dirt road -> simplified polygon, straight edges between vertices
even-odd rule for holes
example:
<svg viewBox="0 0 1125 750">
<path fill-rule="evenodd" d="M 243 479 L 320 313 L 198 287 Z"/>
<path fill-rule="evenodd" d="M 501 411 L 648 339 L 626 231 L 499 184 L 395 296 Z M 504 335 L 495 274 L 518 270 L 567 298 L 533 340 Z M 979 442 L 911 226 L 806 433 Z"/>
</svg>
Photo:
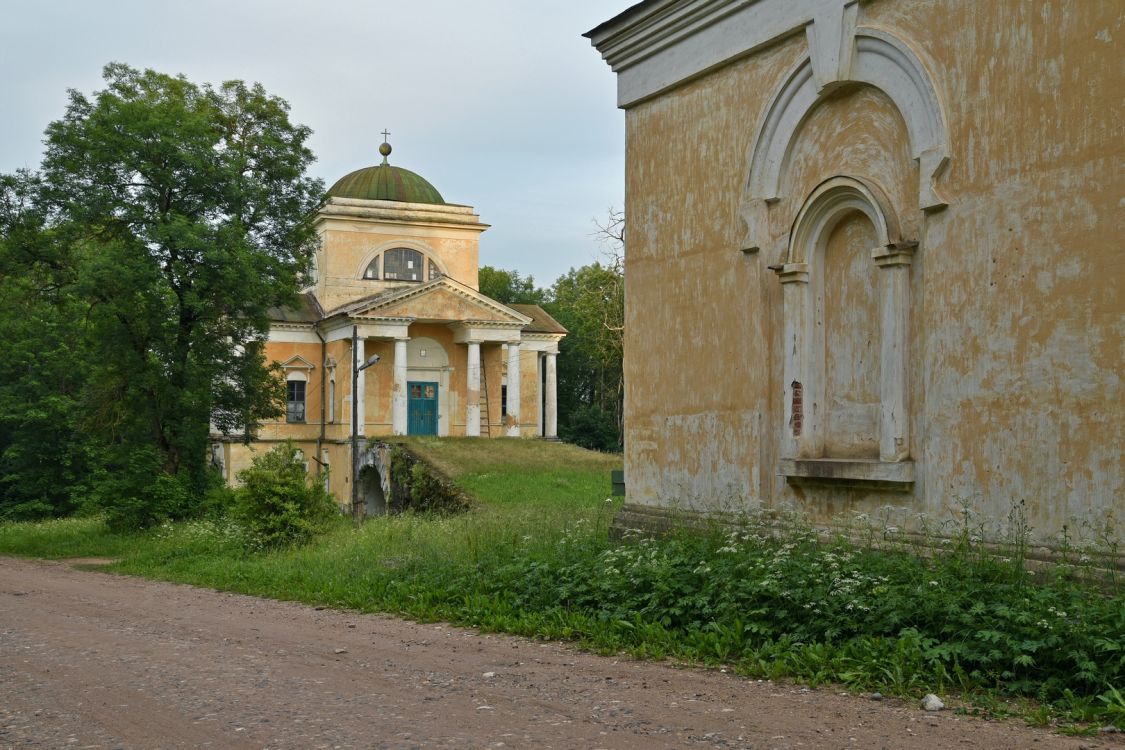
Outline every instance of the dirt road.
<svg viewBox="0 0 1125 750">
<path fill-rule="evenodd" d="M 735 678 L 725 674 L 581 654 L 567 646 L 297 605 L 75 569 L 69 565 L 0 558 L 0 748 L 642 748 L 681 747 L 798 748 L 1068 748 L 1124 746 L 1119 735 L 1087 739 L 1065 738 L 1015 723 L 988 723 L 943 712 L 933 715 L 903 704 Z"/>
</svg>

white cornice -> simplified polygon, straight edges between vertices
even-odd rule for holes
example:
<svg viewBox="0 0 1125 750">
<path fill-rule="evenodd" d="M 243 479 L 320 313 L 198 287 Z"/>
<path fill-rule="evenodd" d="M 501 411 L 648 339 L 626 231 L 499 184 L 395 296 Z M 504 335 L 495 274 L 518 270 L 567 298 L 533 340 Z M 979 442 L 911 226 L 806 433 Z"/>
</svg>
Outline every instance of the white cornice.
<svg viewBox="0 0 1125 750">
<path fill-rule="evenodd" d="M 527 350 L 537 352 L 542 352 L 548 354 L 559 354 L 558 344 L 566 334 L 530 333 L 524 331 L 521 335 L 521 345 Z"/>
<path fill-rule="evenodd" d="M 492 324 L 510 323 L 521 327 L 530 323 L 532 319 L 512 309 L 449 277 L 443 277 L 415 287 L 384 293 L 369 302 L 360 301 L 354 302 L 337 309 L 333 314 L 343 314 L 355 317 L 378 315 L 379 310 L 393 307 L 410 300 L 425 296 L 441 289 L 462 298 L 476 306 L 496 313 L 508 319 L 504 321 L 493 321 Z"/>
<path fill-rule="evenodd" d="M 344 316 L 349 319 L 371 322 L 388 323 L 412 323 L 417 319 L 412 316 L 389 316 L 365 314 L 356 314 L 349 316 Z"/>
<path fill-rule="evenodd" d="M 466 325 L 464 326 L 485 327 L 499 328 L 519 330 L 526 324 L 516 321 L 475 320 L 465 320 L 450 323 L 451 326 Z"/>
<path fill-rule="evenodd" d="M 309 324 L 279 323 L 275 322 L 271 324 L 267 337 L 267 341 L 278 343 L 301 343 L 316 344 L 320 342 L 313 325 Z"/>
<path fill-rule="evenodd" d="M 857 0 L 701 0 L 694 2 L 664 0 L 621 15 L 618 22 L 610 21 L 586 34 L 618 76 L 618 106 L 625 108 L 725 63 L 804 30 L 809 24 L 818 22 L 827 28 L 836 27 L 834 19 L 842 13 L 844 6 L 854 4 Z"/>
<path fill-rule="evenodd" d="M 490 226 L 482 223 L 471 206 L 444 204 L 426 204 L 379 200 L 346 199 L 333 197 L 329 199 L 317 216 L 316 225 L 333 219 L 354 222 L 409 224 L 420 224 L 430 226 L 449 226 L 481 232 Z"/>
</svg>

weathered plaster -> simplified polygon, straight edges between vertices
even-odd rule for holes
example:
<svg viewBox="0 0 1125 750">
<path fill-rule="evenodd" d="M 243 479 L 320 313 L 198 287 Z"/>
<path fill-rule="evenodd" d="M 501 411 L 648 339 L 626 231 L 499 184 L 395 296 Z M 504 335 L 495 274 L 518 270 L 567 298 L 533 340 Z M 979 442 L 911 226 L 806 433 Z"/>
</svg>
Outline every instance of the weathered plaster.
<svg viewBox="0 0 1125 750">
<path fill-rule="evenodd" d="M 766 40 L 738 25 L 723 27 L 719 5 L 746 21 L 755 8 L 786 9 L 771 3 L 654 4 L 669 25 L 649 58 L 640 32 L 613 31 L 626 99 L 626 211 L 630 218 L 626 312 L 626 464 L 629 505 L 710 510 L 796 505 L 823 522 L 850 512 L 878 513 L 888 494 L 842 483 L 793 485 L 782 474 L 784 311 L 782 280 L 765 266 L 787 262 L 796 217 L 817 184 L 841 174 L 876 184 L 899 221 L 901 248 L 860 256 L 851 251 L 871 240 L 855 216 L 830 239 L 830 253 L 848 255 L 827 288 L 840 316 L 827 321 L 847 343 L 830 352 L 829 372 L 851 373 L 835 390 L 861 393 L 862 420 L 869 425 L 876 369 L 859 366 L 878 350 L 881 363 L 900 358 L 908 432 L 879 448 L 879 464 L 908 457 L 910 462 L 873 481 L 914 480 L 891 500 L 904 520 L 950 521 L 966 502 L 998 534 L 1013 504 L 1022 501 L 1035 538 L 1048 543 L 1065 526 L 1091 525 L 1125 521 L 1125 375 L 1125 256 L 1122 252 L 1125 184 L 1125 71 L 1118 43 L 1125 35 L 1119 4 L 1108 0 L 1069 2 L 875 0 L 854 5 L 855 57 L 846 60 L 822 42 L 815 10 L 851 12 L 839 2 L 791 4 L 787 23 L 803 33 L 783 33 L 776 14 L 760 17 Z M 673 32 L 670 18 L 699 7 L 699 24 L 731 44 L 712 55 L 689 28 Z M 794 107 L 776 107 L 777 92 L 804 66 L 811 95 Z M 905 309 L 891 326 L 869 341 L 860 331 L 877 309 Z M 776 189 L 756 192 L 755 150 L 764 145 Z M 845 39 L 852 22 L 844 15 L 821 26 L 829 39 Z M 789 124 L 764 141 L 760 136 L 771 110 Z M 748 198 L 774 198 L 747 215 Z M 904 415 L 879 410 L 880 425 Z"/>
</svg>

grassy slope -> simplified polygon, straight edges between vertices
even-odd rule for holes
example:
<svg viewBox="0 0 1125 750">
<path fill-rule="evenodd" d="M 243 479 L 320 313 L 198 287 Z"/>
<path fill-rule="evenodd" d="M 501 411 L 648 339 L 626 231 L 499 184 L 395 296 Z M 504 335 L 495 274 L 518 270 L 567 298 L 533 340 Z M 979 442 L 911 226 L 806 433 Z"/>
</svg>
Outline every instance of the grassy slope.
<svg viewBox="0 0 1125 750">
<path fill-rule="evenodd" d="M 114 568 L 119 571 L 316 604 L 404 614 L 419 619 L 442 619 L 481 625 L 481 601 L 467 609 L 466 573 L 481 580 L 497 567 L 534 549 L 546 554 L 576 525 L 600 539 L 619 503 L 607 502 L 611 469 L 620 468 L 621 458 L 556 443 L 514 440 L 439 440 L 430 438 L 403 440 L 419 455 L 472 492 L 481 502 L 469 513 L 443 518 L 408 515 L 368 519 L 358 531 L 343 521 L 328 534 L 307 547 L 256 555 L 241 554 L 237 538 L 225 542 L 223 524 L 193 523 L 155 533 Z"/>
<path fill-rule="evenodd" d="M 610 471 L 622 468 L 621 456 L 594 452 L 563 443 L 514 439 L 481 440 L 461 438 L 409 438 L 399 441 L 430 464 L 469 491 L 488 506 L 506 506 L 516 503 L 544 508 L 559 507 L 585 507 L 610 495 Z"/>
<path fill-rule="evenodd" d="M 441 592 L 468 569 L 484 571 L 529 548 L 548 551 L 576 524 L 601 539 L 619 503 L 608 501 L 611 470 L 621 468 L 621 457 L 547 441 L 413 438 L 401 440 L 433 466 L 468 489 L 480 501 L 473 511 L 459 516 L 440 518 L 409 516 L 371 518 L 358 531 L 342 520 L 330 533 L 305 548 L 252 555 L 244 554 L 238 531 L 225 522 L 200 521 L 164 527 L 145 534 L 111 535 L 97 519 L 72 519 L 35 524 L 0 524 L 0 553 L 52 558 L 91 556 L 122 558 L 111 570 L 247 593 L 373 611 L 397 612 L 421 618 L 458 618 Z"/>
</svg>

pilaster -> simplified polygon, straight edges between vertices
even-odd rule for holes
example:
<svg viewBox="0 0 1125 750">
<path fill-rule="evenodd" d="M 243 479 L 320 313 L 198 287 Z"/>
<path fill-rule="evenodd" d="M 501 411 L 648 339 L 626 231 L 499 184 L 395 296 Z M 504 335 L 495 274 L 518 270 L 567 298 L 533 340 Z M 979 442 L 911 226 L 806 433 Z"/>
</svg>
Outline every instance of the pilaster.
<svg viewBox="0 0 1125 750">
<path fill-rule="evenodd" d="M 394 346 L 394 358 L 393 371 L 394 379 L 392 397 L 392 430 L 394 435 L 406 435 L 408 431 L 408 415 L 407 382 L 408 373 L 407 350 L 408 338 L 396 338 Z"/>
<path fill-rule="evenodd" d="M 466 416 L 466 435 L 470 437 L 480 437 L 480 386 L 481 378 L 480 341 L 472 340 L 467 342 L 468 351 L 467 364 L 467 388 L 466 399 L 467 403 Z"/>
</svg>

